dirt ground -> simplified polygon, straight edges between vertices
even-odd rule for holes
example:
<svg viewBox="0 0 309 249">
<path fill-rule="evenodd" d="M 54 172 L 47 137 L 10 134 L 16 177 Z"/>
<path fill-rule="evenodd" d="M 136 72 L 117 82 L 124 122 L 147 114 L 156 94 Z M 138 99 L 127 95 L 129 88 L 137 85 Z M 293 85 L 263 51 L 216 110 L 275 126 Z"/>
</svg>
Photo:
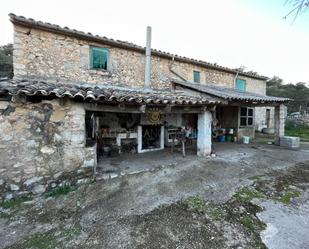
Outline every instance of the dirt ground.
<svg viewBox="0 0 309 249">
<path fill-rule="evenodd" d="M 309 218 L 309 146 L 305 145 L 297 150 L 290 150 L 271 145 L 252 144 L 246 145 L 225 144 L 216 146 L 218 157 L 203 160 L 191 155 L 184 159 L 176 156 L 173 163 L 165 167 L 137 174 L 127 175 L 113 179 L 96 181 L 65 191 L 56 191 L 49 197 L 38 197 L 33 199 L 4 203 L 0 209 L 0 248 L 151 248 L 289 248 L 309 248 Z"/>
</svg>

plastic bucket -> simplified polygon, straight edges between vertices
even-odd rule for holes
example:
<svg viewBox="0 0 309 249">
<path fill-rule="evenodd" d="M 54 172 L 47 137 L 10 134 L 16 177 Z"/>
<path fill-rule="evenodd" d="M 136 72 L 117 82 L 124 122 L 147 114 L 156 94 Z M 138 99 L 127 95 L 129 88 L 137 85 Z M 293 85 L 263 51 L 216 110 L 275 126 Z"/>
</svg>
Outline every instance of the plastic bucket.
<svg viewBox="0 0 309 249">
<path fill-rule="evenodd" d="M 246 136 L 243 136 L 243 143 L 245 144 L 249 144 L 250 142 L 250 137 Z"/>
<path fill-rule="evenodd" d="M 227 135 L 226 138 L 227 143 L 228 142 L 232 142 L 233 138 L 233 136 L 231 135 Z"/>
<path fill-rule="evenodd" d="M 225 136 L 223 135 L 219 135 L 218 138 L 219 143 L 220 142 L 224 142 L 225 140 Z"/>
</svg>

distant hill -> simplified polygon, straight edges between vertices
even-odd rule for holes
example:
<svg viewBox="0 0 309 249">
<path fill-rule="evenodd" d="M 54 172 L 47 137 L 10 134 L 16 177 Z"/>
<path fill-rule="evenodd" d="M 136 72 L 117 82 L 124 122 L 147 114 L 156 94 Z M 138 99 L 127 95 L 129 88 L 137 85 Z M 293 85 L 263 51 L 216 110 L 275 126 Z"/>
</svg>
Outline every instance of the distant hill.
<svg viewBox="0 0 309 249">
<path fill-rule="evenodd" d="M 12 78 L 13 76 L 13 45 L 11 44 L 7 44 L 9 45 L 0 46 L 0 79 L 7 78 Z"/>
<path fill-rule="evenodd" d="M 288 113 L 296 112 L 300 111 L 302 113 L 305 111 L 309 112 L 309 89 L 306 85 L 306 83 L 298 82 L 300 83 L 294 84 L 283 84 L 283 80 L 278 77 L 274 77 L 267 82 L 267 86 L 266 93 L 271 96 L 285 97 L 293 99 L 294 100 L 287 104 L 288 109 Z"/>
</svg>

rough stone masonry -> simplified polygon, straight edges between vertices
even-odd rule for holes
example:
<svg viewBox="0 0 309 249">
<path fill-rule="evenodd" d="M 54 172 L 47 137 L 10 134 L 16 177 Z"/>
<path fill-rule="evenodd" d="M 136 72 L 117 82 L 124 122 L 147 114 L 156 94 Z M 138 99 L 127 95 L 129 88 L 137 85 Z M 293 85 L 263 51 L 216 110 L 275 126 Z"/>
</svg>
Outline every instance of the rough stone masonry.
<svg viewBox="0 0 309 249">
<path fill-rule="evenodd" d="M 0 110 L 1 114 L 0 119 L 0 157 L 2 161 L 0 172 L 1 176 L 0 187 L 1 193 L 7 193 L 2 198 L 8 199 L 12 197 L 34 193 L 34 194 L 41 193 L 60 183 L 63 184 L 63 180 L 75 181 L 79 178 L 90 172 L 95 164 L 95 147 L 91 148 L 85 147 L 85 126 L 84 118 L 85 112 L 83 107 L 77 103 L 73 103 L 68 100 L 62 100 L 42 101 L 38 103 L 30 103 L 24 104 L 25 99 L 14 97 L 11 102 L 6 101 L 1 101 Z"/>
<path fill-rule="evenodd" d="M 96 162 L 96 154 L 95 147 L 91 148 L 85 147 L 85 110 L 82 103 L 73 102 L 65 99 L 60 100 L 54 99 L 38 101 L 30 101 L 23 98 L 14 96 L 10 101 L 0 99 L 0 156 L 2 160 L 0 170 L 0 192 L 3 198 L 7 199 L 15 196 L 32 193 L 40 193 L 66 181 L 75 181 L 92 170 Z M 14 79 L 35 79 L 72 84 L 76 83 L 99 84 L 105 84 L 122 85 L 133 89 L 144 86 L 144 54 L 138 51 L 113 46 L 93 41 L 25 25 L 26 18 L 21 18 L 24 23 L 13 21 L 15 15 L 10 15 L 14 26 Z M 152 88 L 161 89 L 170 88 L 169 77 L 176 77 L 172 70 L 186 79 L 193 81 L 193 69 L 201 72 L 201 84 L 206 82 L 234 88 L 234 80 L 237 73 L 218 70 L 193 63 L 172 60 L 158 56 L 152 56 L 152 72 L 151 76 Z M 110 54 L 108 70 L 94 70 L 90 68 L 90 48 L 93 46 L 103 47 L 109 50 Z M 265 79 L 244 74 L 238 77 L 246 80 L 248 91 L 265 94 Z"/>
</svg>

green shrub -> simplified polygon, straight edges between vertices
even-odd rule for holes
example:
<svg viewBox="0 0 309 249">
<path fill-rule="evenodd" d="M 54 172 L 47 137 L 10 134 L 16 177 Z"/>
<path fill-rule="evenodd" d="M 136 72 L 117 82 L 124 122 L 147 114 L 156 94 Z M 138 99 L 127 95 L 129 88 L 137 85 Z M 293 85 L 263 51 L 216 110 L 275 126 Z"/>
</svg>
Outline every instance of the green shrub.
<svg viewBox="0 0 309 249">
<path fill-rule="evenodd" d="M 0 206 L 5 209 L 8 209 L 13 208 L 22 204 L 23 202 L 32 200 L 32 197 L 30 196 L 26 196 L 22 197 L 16 198 L 13 199 L 4 201 L 0 203 Z"/>
<path fill-rule="evenodd" d="M 65 195 L 76 190 L 76 187 L 75 186 L 67 185 L 63 185 L 65 186 L 60 186 L 55 188 L 50 191 L 45 193 L 44 195 L 46 198 L 49 197 L 57 197 L 61 195 Z"/>
<path fill-rule="evenodd" d="M 251 231 L 254 232 L 255 230 L 255 224 L 253 220 L 250 216 L 246 216 L 242 218 L 241 223 L 247 228 Z"/>
<path fill-rule="evenodd" d="M 28 248 L 39 249 L 45 249 L 64 248 L 65 243 L 68 241 L 72 240 L 72 239 L 80 234 L 80 229 L 78 228 L 61 228 L 57 229 L 53 229 L 44 233 L 36 233 L 26 237 L 10 247 L 12 249 Z"/>
<path fill-rule="evenodd" d="M 288 192 L 284 194 L 278 198 L 274 199 L 284 204 L 290 204 L 293 198 L 298 197 L 300 196 L 300 192 L 298 191 L 292 191 Z"/>
<path fill-rule="evenodd" d="M 251 189 L 248 187 L 243 187 L 243 188 L 236 192 L 233 196 L 236 200 L 240 201 L 249 202 L 251 201 L 255 198 L 263 198 L 264 196 L 264 195 L 256 190 Z"/>
<path fill-rule="evenodd" d="M 303 140 L 309 140 L 309 127 L 302 126 L 298 126 L 294 127 L 290 126 L 285 128 L 285 135 L 290 136 L 294 136 L 299 137 Z"/>
<path fill-rule="evenodd" d="M 189 197 L 181 202 L 183 203 L 181 204 L 185 205 L 186 208 L 194 212 L 200 213 L 204 213 L 208 215 L 210 217 L 214 219 L 218 219 L 222 217 L 224 212 L 223 213 L 223 209 L 220 206 L 213 203 L 204 201 L 204 200 L 197 196 L 191 196 L 193 197 Z"/>
</svg>

